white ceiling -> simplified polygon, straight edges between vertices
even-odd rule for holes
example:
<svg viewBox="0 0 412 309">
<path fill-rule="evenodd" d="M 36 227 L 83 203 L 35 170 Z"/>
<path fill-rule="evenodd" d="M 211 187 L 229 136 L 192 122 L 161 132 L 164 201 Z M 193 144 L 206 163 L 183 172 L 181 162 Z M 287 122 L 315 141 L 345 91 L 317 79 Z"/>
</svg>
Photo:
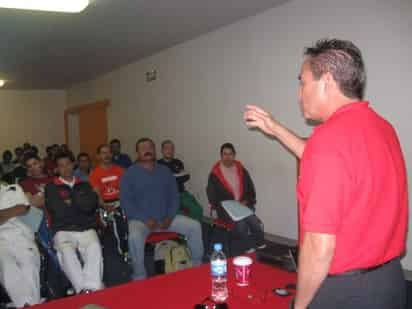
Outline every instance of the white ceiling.
<svg viewBox="0 0 412 309">
<path fill-rule="evenodd" d="M 289 0 L 112 0 L 95 0 L 86 10 L 79 14 L 68 14 L 0 9 L 0 78 L 14 80 L 5 87 L 12 89 L 62 89 L 79 82 L 89 80 L 129 63 L 140 59 L 163 49 L 167 48 L 241 19 L 282 4 Z"/>
</svg>

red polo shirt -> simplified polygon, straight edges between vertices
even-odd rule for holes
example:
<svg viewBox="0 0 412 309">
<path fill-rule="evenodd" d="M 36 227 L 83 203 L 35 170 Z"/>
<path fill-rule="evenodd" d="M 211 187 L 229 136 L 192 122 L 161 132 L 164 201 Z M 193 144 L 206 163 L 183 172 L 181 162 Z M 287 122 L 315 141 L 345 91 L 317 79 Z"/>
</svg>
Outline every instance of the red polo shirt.
<svg viewBox="0 0 412 309">
<path fill-rule="evenodd" d="M 326 122 L 316 128 L 307 142 L 300 165 L 300 172 L 298 186 L 300 241 L 302 244 L 304 232 L 314 232 L 336 235 L 336 247 L 329 273 L 335 274 L 354 269 L 376 266 L 401 255 L 405 249 L 408 212 L 408 196 L 405 164 L 397 135 L 392 126 L 369 107 L 367 102 L 357 102 L 345 106 L 336 111 Z"/>
</svg>

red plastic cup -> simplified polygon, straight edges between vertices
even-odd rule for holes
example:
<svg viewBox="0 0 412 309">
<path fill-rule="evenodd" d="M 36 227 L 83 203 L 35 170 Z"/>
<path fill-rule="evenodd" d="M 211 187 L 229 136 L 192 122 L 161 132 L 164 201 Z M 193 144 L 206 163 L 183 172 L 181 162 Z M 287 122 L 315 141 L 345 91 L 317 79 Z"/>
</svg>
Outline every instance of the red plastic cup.
<svg viewBox="0 0 412 309">
<path fill-rule="evenodd" d="M 251 270 L 253 262 L 253 261 L 250 257 L 244 256 L 240 256 L 233 259 L 234 268 L 235 274 L 235 280 L 237 285 L 240 286 L 248 286 L 250 283 Z"/>
</svg>

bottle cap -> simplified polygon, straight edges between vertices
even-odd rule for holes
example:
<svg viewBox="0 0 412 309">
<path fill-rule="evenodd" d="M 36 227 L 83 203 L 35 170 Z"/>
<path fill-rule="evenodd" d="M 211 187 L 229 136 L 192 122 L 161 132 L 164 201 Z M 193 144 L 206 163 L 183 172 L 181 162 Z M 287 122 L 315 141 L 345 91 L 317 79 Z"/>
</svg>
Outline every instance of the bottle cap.
<svg viewBox="0 0 412 309">
<path fill-rule="evenodd" d="M 214 246 L 214 250 L 217 251 L 221 251 L 222 249 L 222 244 L 220 243 L 215 243 Z"/>
</svg>

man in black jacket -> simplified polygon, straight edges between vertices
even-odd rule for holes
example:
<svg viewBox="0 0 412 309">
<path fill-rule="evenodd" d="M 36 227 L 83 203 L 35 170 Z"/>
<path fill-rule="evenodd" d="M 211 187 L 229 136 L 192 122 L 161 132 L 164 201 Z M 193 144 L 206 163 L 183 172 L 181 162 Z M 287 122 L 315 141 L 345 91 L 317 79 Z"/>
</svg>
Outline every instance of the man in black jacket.
<svg viewBox="0 0 412 309">
<path fill-rule="evenodd" d="M 70 153 L 63 153 L 56 156 L 57 169 L 60 176 L 55 177 L 53 183 L 47 185 L 45 191 L 45 205 L 51 220 L 51 226 L 52 230 L 55 235 L 53 241 L 58 257 L 61 266 L 77 293 L 89 292 L 101 289 L 103 286 L 102 280 L 103 266 L 102 251 L 96 231 L 96 213 L 98 206 L 98 199 L 97 195 L 88 182 L 81 182 L 78 178 L 73 176 L 73 161 Z M 83 263 L 79 261 L 78 254 L 79 254 Z"/>
<path fill-rule="evenodd" d="M 251 237 L 255 243 L 255 248 L 260 248 L 264 247 L 264 234 L 262 224 L 258 217 L 254 214 L 236 222 L 232 222 L 232 220 L 220 203 L 229 200 L 235 200 L 244 206 L 249 208 L 255 212 L 256 197 L 255 188 L 252 180 L 248 172 L 239 161 L 235 160 L 236 152 L 234 146 L 230 143 L 226 143 L 221 146 L 220 152 L 221 156 L 221 160 L 214 165 L 208 179 L 207 192 L 209 203 L 216 209 L 218 217 L 228 223 L 235 223 L 235 230 L 244 237 L 249 237 L 249 231 Z"/>
<path fill-rule="evenodd" d="M 184 165 L 182 161 L 174 157 L 175 153 L 175 147 L 173 141 L 169 140 L 166 140 L 161 143 L 162 158 L 157 161 L 157 163 L 167 166 L 171 171 L 175 177 L 177 182 L 179 192 L 181 193 L 185 191 L 185 187 L 184 183 L 190 179 L 190 175 L 185 171 Z"/>
<path fill-rule="evenodd" d="M 199 203 L 196 199 L 185 187 L 185 183 L 190 179 L 190 175 L 185 169 L 183 162 L 175 157 L 175 146 L 172 140 L 164 140 L 161 145 L 162 158 L 157 161 L 157 163 L 167 166 L 175 177 L 180 195 L 180 204 L 179 213 L 185 215 L 201 222 L 203 218 L 203 209 Z"/>
</svg>

